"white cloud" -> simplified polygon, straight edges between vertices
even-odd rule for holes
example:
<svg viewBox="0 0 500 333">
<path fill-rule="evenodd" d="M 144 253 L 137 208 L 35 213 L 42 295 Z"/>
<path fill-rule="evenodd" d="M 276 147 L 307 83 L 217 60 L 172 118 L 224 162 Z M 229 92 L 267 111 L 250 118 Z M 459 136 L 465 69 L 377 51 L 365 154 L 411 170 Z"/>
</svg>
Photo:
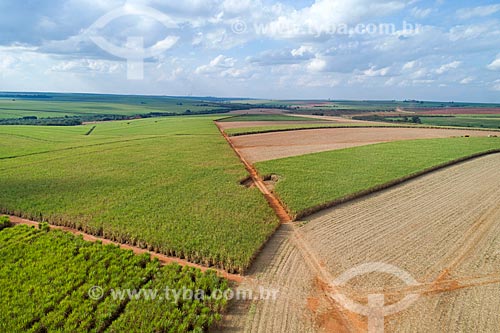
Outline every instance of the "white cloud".
<svg viewBox="0 0 500 333">
<path fill-rule="evenodd" d="M 492 89 L 496 91 L 500 91 L 500 80 L 497 80 L 493 82 L 493 84 Z"/>
<path fill-rule="evenodd" d="M 453 62 L 446 64 L 443 65 L 436 70 L 436 73 L 439 74 L 443 74 L 457 68 L 461 65 L 461 62 L 459 61 L 453 61 Z"/>
<path fill-rule="evenodd" d="M 260 3 L 260 1 L 250 0 L 224 0 L 221 7 L 224 12 L 224 13 L 237 14 L 243 13 L 250 10 L 253 10 L 255 5 L 256 5 L 256 1 Z"/>
<path fill-rule="evenodd" d="M 474 77 L 467 77 L 463 79 L 458 83 L 465 85 L 472 83 L 475 79 Z"/>
<path fill-rule="evenodd" d="M 320 72 L 325 70 L 327 66 L 327 62 L 324 59 L 316 57 L 309 62 L 307 66 L 307 69 L 312 72 Z"/>
<path fill-rule="evenodd" d="M 215 58 L 207 65 L 203 65 L 198 67 L 195 71 L 196 74 L 208 74 L 218 72 L 220 72 L 224 70 L 231 69 L 235 64 L 236 60 L 233 58 L 227 57 L 223 55 L 220 55 Z"/>
<path fill-rule="evenodd" d="M 480 6 L 472 8 L 467 8 L 459 9 L 457 12 L 457 16 L 461 19 L 468 19 L 476 17 L 486 17 L 494 14 L 500 11 L 500 4 L 493 4 L 495 5 Z"/>
<path fill-rule="evenodd" d="M 83 73 L 87 72 L 100 73 L 108 73 L 108 74 L 120 72 L 124 69 L 123 63 L 115 62 L 113 61 L 101 60 L 83 59 L 81 60 L 76 60 L 64 61 L 57 64 L 51 67 L 49 71 L 56 72 L 64 72 Z"/>
<path fill-rule="evenodd" d="M 488 69 L 494 71 L 500 71 L 500 56 L 491 63 L 487 66 Z"/>
<path fill-rule="evenodd" d="M 291 51 L 292 56 L 297 57 L 301 57 L 305 55 L 306 54 L 312 54 L 314 50 L 315 49 L 311 46 L 310 46 L 303 45 L 298 48 Z"/>
<path fill-rule="evenodd" d="M 390 70 L 390 67 L 380 68 L 382 69 L 377 69 L 375 68 L 377 67 L 373 66 L 372 67 L 362 72 L 365 76 L 374 77 L 382 77 L 387 76 Z"/>
<path fill-rule="evenodd" d="M 5 71 L 13 72 L 26 66 L 27 63 L 31 64 L 31 66 L 36 66 L 37 62 L 47 59 L 47 56 L 37 54 L 36 49 L 32 47 L 20 46 L 0 46 L 0 70 Z"/>
<path fill-rule="evenodd" d="M 467 25 L 462 25 L 456 26 L 451 28 L 449 34 L 449 40 L 453 42 L 459 42 L 465 40 L 478 39 L 477 42 L 487 38 L 487 36 L 491 36 L 494 38 L 498 38 L 498 29 L 496 24 L 488 23 L 481 23 L 483 24 Z"/>
<path fill-rule="evenodd" d="M 369 23 L 369 20 L 382 17 L 389 14 L 400 11 L 406 7 L 407 0 L 396 1 L 368 0 L 316 0 L 311 6 L 297 10 L 293 10 L 280 15 L 270 22 L 266 35 L 277 39 L 298 38 L 316 38 L 323 34 L 327 34 L 335 28 L 338 29 L 360 23 Z"/>
<path fill-rule="evenodd" d="M 161 52 L 163 52 L 170 49 L 179 41 L 180 37 L 176 36 L 168 36 L 168 37 L 156 43 L 151 47 L 152 51 L 156 53 Z"/>
<path fill-rule="evenodd" d="M 405 63 L 402 68 L 405 71 L 414 69 L 416 67 L 417 61 L 410 61 L 406 63 Z"/>
<path fill-rule="evenodd" d="M 427 68 L 421 68 L 409 75 L 409 78 L 416 80 L 424 78 L 428 76 L 429 74 Z"/>
<path fill-rule="evenodd" d="M 431 8 L 425 8 L 414 7 L 413 9 L 412 7 L 411 13 L 415 18 L 419 19 L 423 19 L 429 16 L 433 11 L 433 9 Z"/>
<path fill-rule="evenodd" d="M 215 58 L 207 65 L 203 65 L 198 67 L 195 71 L 196 74 L 207 75 L 213 75 L 221 77 L 237 78 L 238 79 L 248 78 L 252 76 L 250 69 L 246 67 L 240 68 L 236 67 L 236 59 L 222 55 L 220 55 Z"/>
</svg>

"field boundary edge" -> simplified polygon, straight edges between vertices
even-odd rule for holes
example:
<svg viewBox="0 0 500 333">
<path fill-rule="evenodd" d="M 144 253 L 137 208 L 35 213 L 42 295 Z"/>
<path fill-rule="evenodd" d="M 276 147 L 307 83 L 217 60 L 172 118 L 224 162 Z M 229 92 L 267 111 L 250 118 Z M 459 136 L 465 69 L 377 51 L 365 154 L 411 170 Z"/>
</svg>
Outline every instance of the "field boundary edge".
<svg viewBox="0 0 500 333">
<path fill-rule="evenodd" d="M 121 249 L 133 251 L 137 256 L 145 253 L 149 254 L 152 258 L 156 258 L 164 265 L 176 263 L 182 266 L 187 266 L 199 269 L 204 272 L 208 270 L 213 270 L 220 276 L 225 278 L 230 281 L 241 283 L 244 279 L 243 275 L 230 273 L 224 270 L 213 267 L 209 267 L 193 263 L 186 260 L 175 257 L 169 256 L 142 248 L 109 240 L 109 239 L 99 237 L 68 227 L 49 224 L 51 230 L 58 230 L 70 233 L 77 236 L 82 236 L 85 241 L 94 242 L 100 242 L 105 245 L 114 245 L 120 247 Z M 20 217 L 7 213 L 13 226 L 20 225 L 25 225 L 37 228 L 43 222 L 38 222 Z"/>
</svg>

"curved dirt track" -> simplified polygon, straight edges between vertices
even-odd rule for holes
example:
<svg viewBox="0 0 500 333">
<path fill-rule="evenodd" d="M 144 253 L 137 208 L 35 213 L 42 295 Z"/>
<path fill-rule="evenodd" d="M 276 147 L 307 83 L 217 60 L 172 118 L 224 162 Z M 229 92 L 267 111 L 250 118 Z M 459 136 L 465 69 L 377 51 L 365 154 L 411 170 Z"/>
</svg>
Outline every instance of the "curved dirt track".
<svg viewBox="0 0 500 333">
<path fill-rule="evenodd" d="M 286 223 L 291 221 L 292 219 L 283 205 L 270 189 L 266 185 L 263 180 L 258 173 L 254 166 L 246 160 L 239 150 L 234 146 L 229 137 L 224 131 L 221 126 L 221 123 L 215 123 L 222 135 L 238 157 L 245 167 L 253 183 L 261 192 L 268 202 L 270 206 L 274 211 L 281 223 Z"/>
<path fill-rule="evenodd" d="M 294 247 L 290 241 L 293 227 L 289 224 L 283 224 L 265 247 L 253 265 L 248 275 L 258 282 L 248 282 L 240 284 L 239 288 L 256 290 L 260 287 L 279 290 L 277 300 L 234 301 L 230 306 L 228 315 L 224 317 L 223 327 L 215 331 L 229 332 L 316 332 L 314 325 L 307 312 L 307 299 L 313 290 L 314 276 L 304 262 L 298 249 Z"/>
<path fill-rule="evenodd" d="M 248 277 L 264 286 L 278 286 L 280 291 L 277 301 L 235 302 L 223 326 L 223 332 L 366 332 L 366 319 L 345 310 L 331 298 L 331 291 L 339 291 L 356 301 L 366 304 L 366 296 L 372 294 L 384 294 L 386 304 L 399 301 L 407 294 L 417 294 L 420 298 L 406 310 L 385 318 L 385 332 L 497 332 L 499 327 L 500 289 L 500 154 L 494 154 L 459 164 L 416 179 L 401 185 L 311 216 L 304 226 L 285 224 L 269 242 L 252 268 Z M 421 284 L 409 288 L 399 280 L 387 274 L 374 273 L 355 278 L 344 286 L 335 286 L 330 281 L 350 269 L 371 262 L 381 262 L 394 265 L 410 273 Z"/>
<path fill-rule="evenodd" d="M 478 136 L 499 135 L 499 133 L 492 131 L 441 129 L 415 128 L 337 128 L 265 133 L 231 137 L 231 141 L 247 160 L 253 163 L 287 157 L 307 154 L 317 152 L 334 150 L 392 141 L 439 138 L 444 138 L 469 135 Z"/>
<path fill-rule="evenodd" d="M 239 285 L 239 289 L 258 291 L 260 287 L 277 291 L 277 298 L 269 300 L 234 301 L 230 304 L 229 311 L 223 318 L 223 324 L 212 331 L 216 332 L 251 332 L 255 333 L 266 332 L 301 333 L 325 331 L 338 333 L 349 332 L 347 319 L 349 315 L 330 301 L 327 295 L 328 290 L 318 276 L 319 275 L 308 260 L 307 253 L 298 243 L 295 227 L 291 224 L 283 224 L 267 244 L 253 265 L 248 277 L 244 282 Z"/>
</svg>

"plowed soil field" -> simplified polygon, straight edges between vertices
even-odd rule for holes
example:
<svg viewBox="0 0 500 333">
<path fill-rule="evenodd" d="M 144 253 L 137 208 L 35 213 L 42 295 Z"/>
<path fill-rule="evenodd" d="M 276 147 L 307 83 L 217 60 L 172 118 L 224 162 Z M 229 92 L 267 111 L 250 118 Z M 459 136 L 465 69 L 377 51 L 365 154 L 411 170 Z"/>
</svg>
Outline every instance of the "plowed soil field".
<svg viewBox="0 0 500 333">
<path fill-rule="evenodd" d="M 260 301 L 238 302 L 233 307 L 222 329 L 227 332 L 367 332 L 367 318 L 347 311 L 331 297 L 338 291 L 356 302 L 366 304 L 368 296 L 374 294 L 384 295 L 385 305 L 395 303 L 410 293 L 419 297 L 409 308 L 385 318 L 385 332 L 498 332 L 499 325 L 500 289 L 500 154 L 495 154 L 459 164 L 416 179 L 407 183 L 311 216 L 304 226 L 285 224 L 266 246 L 251 271 L 247 284 L 255 288 L 260 285 L 279 289 L 277 301 Z M 344 285 L 335 284 L 334 280 L 345 272 L 360 265 L 375 262 L 385 263 L 406 271 L 419 283 L 410 287 L 393 276 L 385 273 L 371 273 L 356 277 Z"/>
<path fill-rule="evenodd" d="M 478 136 L 499 135 L 499 132 L 494 132 L 475 130 L 427 129 L 423 128 L 335 128 L 333 129 L 318 129 L 295 131 L 267 133 L 232 137 L 231 141 L 247 160 L 253 163 L 287 157 L 340 149 L 392 141 L 439 138 L 447 138 L 455 136 Z"/>
</svg>

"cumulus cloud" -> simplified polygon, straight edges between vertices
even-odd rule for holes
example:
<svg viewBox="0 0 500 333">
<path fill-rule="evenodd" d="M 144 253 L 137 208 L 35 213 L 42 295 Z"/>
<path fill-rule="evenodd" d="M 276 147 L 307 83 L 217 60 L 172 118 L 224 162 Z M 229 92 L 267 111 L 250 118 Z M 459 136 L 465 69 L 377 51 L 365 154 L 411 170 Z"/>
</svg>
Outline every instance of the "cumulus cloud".
<svg viewBox="0 0 500 333">
<path fill-rule="evenodd" d="M 299 47 L 300 48 L 289 50 L 291 49 L 286 49 L 265 51 L 255 56 L 251 56 L 246 59 L 249 63 L 261 66 L 275 66 L 290 65 L 299 64 L 309 60 L 315 57 L 315 55 L 312 51 L 312 49 Z"/>
<path fill-rule="evenodd" d="M 492 62 L 487 66 L 488 69 L 494 71 L 500 71 L 500 54 L 499 57 Z"/>
<path fill-rule="evenodd" d="M 411 61 L 407 62 L 403 65 L 402 70 L 405 71 L 414 69 L 416 67 L 417 61 Z"/>
<path fill-rule="evenodd" d="M 491 93 L 498 82 L 500 38 L 498 13 L 500 4 L 461 9 L 456 14 L 462 21 L 442 20 L 433 14 L 438 10 L 444 12 L 464 5 L 444 2 L 431 7 L 422 1 L 408 0 L 312 0 L 308 1 L 260 0 L 187 0 L 179 2 L 156 0 L 132 0 L 134 4 L 149 6 L 163 12 L 173 20 L 175 27 L 167 28 L 154 20 L 132 16 L 119 18 L 98 32 L 116 46 L 126 45 L 128 37 L 143 36 L 145 46 L 165 51 L 145 61 L 146 74 L 144 82 L 130 86 L 124 79 L 125 60 L 110 55 L 92 42 L 88 28 L 97 19 L 111 10 L 124 5 L 127 0 L 52 0 L 54 1 L 5 2 L 0 13 L 0 60 L 1 89 L 11 90 L 17 88 L 28 89 L 39 73 L 41 81 L 56 83 L 44 89 L 55 90 L 61 86 L 75 90 L 96 86 L 95 91 L 104 86 L 104 91 L 131 93 L 227 94 L 292 98 L 329 97 L 334 85 L 339 98 L 398 98 L 398 89 L 403 98 L 437 98 L 434 91 L 446 91 L 446 99 L 458 88 L 474 82 L 474 86 L 492 94 L 487 97 L 496 101 L 499 95 Z M 331 28 L 343 24 L 353 26 L 359 23 L 392 23 L 397 30 L 378 34 L 331 34 Z M 425 24 L 414 30 L 403 30 L 400 20 L 407 17 L 425 20 Z M 464 93 L 456 98 L 485 98 L 485 93 Z M 406 96 L 406 87 L 418 87 L 414 91 L 425 96 Z M 245 29 L 235 32 L 234 25 L 242 23 Z M 224 77 L 215 88 L 212 80 Z M 434 89 L 441 84 L 447 85 L 446 89 Z M 96 80 L 95 75 L 104 76 L 106 80 Z M 265 26 L 265 33 L 256 31 Z M 353 85 L 364 89 L 352 89 Z"/>
<path fill-rule="evenodd" d="M 404 9 L 409 1 L 355 0 L 316 0 L 311 6 L 300 9 L 290 10 L 278 16 L 268 24 L 265 30 L 265 35 L 278 39 L 313 39 L 323 35 L 332 38 L 335 31 L 343 31 L 343 33 L 349 33 L 349 27 L 353 26 L 359 23 L 368 23 L 376 19 Z"/>
<path fill-rule="evenodd" d="M 390 67 L 380 68 L 381 69 L 376 69 L 376 66 L 372 66 L 372 67 L 368 69 L 363 71 L 363 75 L 371 77 L 383 77 L 388 75 L 390 70 Z"/>
<path fill-rule="evenodd" d="M 232 68 L 235 64 L 235 62 L 236 62 L 234 58 L 227 57 L 223 55 L 219 55 L 211 61 L 208 65 L 204 65 L 197 68 L 196 71 L 197 74 L 211 73 L 223 70 Z"/>
<path fill-rule="evenodd" d="M 307 65 L 308 70 L 314 72 L 319 72 L 324 71 L 327 67 L 327 62 L 325 59 L 319 58 L 315 58 L 311 60 Z"/>
<path fill-rule="evenodd" d="M 437 74 L 443 74 L 457 68 L 461 65 L 461 62 L 459 61 L 454 61 L 443 65 L 439 67 L 436 71 Z"/>
<path fill-rule="evenodd" d="M 461 79 L 459 83 L 463 85 L 466 85 L 471 83 L 476 79 L 473 77 L 467 77 L 465 78 Z"/>
<path fill-rule="evenodd" d="M 219 55 L 211 61 L 209 64 L 200 66 L 195 70 L 196 75 L 197 74 L 212 76 L 216 76 L 239 79 L 243 78 L 247 78 L 251 76 L 251 74 L 248 68 L 240 67 L 236 66 L 237 60 L 233 58 L 224 56 L 225 55 Z"/>
<path fill-rule="evenodd" d="M 57 64 L 51 67 L 49 71 L 58 72 L 87 73 L 89 72 L 108 73 L 115 73 L 123 71 L 124 67 L 122 63 L 112 61 L 87 59 L 83 59 L 77 60 L 64 61 Z"/>
<path fill-rule="evenodd" d="M 312 46 L 308 45 L 303 45 L 298 48 L 291 51 L 292 56 L 297 57 L 301 57 L 305 55 L 306 54 L 312 54 L 314 50 L 314 49 Z"/>
<path fill-rule="evenodd" d="M 458 10 L 457 12 L 457 16 L 461 19 L 468 19 L 478 17 L 486 17 L 494 14 L 500 11 L 500 4 L 492 4 L 494 5 L 480 6 L 472 8 L 463 8 Z"/>
<path fill-rule="evenodd" d="M 433 11 L 433 9 L 431 8 L 424 8 L 414 7 L 413 9 L 412 7 L 411 13 L 415 18 L 419 19 L 423 19 L 429 16 Z"/>
</svg>

